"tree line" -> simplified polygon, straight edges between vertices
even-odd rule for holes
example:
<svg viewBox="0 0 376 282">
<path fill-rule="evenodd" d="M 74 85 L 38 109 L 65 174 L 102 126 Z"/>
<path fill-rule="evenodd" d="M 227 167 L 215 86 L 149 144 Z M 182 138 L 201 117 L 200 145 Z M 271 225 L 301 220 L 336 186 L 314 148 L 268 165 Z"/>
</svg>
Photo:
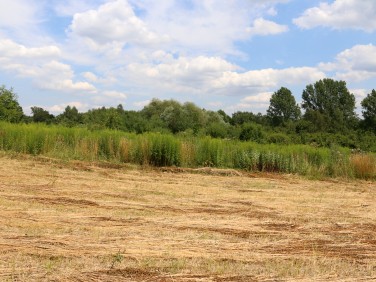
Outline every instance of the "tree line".
<svg viewBox="0 0 376 282">
<path fill-rule="evenodd" d="M 0 120 L 16 123 L 35 123 L 58 124 L 69 127 L 77 126 L 86 127 L 91 130 L 110 129 L 141 134 L 145 132 L 158 132 L 197 136 L 209 135 L 215 138 L 221 138 L 236 139 L 261 143 L 310 144 L 317 146 L 330 146 L 334 144 L 347 147 L 369 151 L 376 151 L 376 91 L 372 90 L 361 102 L 363 118 L 358 117 L 355 111 L 355 96 L 349 92 L 345 82 L 326 78 L 306 86 L 302 93 L 302 105 L 297 104 L 292 92 L 287 87 L 282 87 L 272 94 L 266 114 L 241 111 L 236 112 L 229 116 L 223 110 L 213 111 L 200 108 L 192 102 L 180 103 L 174 100 L 164 100 L 154 99 L 140 111 L 125 110 L 121 104 L 116 107 L 105 107 L 94 109 L 81 113 L 73 106 L 67 106 L 62 114 L 55 116 L 38 106 L 31 107 L 31 116 L 24 115 L 23 111 L 17 100 L 17 96 L 12 88 L 8 89 L 4 86 L 0 86 Z"/>
</svg>

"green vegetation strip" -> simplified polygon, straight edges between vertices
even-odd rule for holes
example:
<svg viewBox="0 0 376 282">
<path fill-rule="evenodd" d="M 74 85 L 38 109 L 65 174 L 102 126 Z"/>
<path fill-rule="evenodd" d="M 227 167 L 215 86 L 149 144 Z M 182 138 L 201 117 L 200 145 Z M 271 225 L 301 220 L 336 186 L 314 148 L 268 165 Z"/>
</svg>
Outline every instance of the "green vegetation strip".
<svg viewBox="0 0 376 282">
<path fill-rule="evenodd" d="M 42 155 L 55 158 L 91 161 L 104 161 L 159 166 L 200 167 L 207 166 L 221 168 L 228 168 L 252 171 L 287 173 L 295 173 L 317 178 L 330 177 L 337 177 L 371 179 L 376 179 L 376 155 L 371 153 L 352 153 L 350 149 L 338 147 L 321 148 L 305 145 L 290 145 L 260 144 L 235 140 L 227 140 L 208 137 L 185 137 L 156 133 L 135 134 L 109 130 L 93 131 L 83 128 L 75 128 L 38 124 L 15 124 L 0 122 L 0 150 L 35 155 Z"/>
</svg>

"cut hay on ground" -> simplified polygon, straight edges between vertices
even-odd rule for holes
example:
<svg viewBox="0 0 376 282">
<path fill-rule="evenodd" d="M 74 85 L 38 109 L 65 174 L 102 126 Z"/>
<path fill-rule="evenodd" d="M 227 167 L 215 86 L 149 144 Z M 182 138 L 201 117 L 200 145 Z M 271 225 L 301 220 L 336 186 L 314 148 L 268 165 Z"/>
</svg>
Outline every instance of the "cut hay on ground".
<svg viewBox="0 0 376 282">
<path fill-rule="evenodd" d="M 135 169 L 125 166 L 109 167 L 76 162 L 72 163 L 29 158 L 13 158 L 3 155 L 0 159 L 0 281 L 272 281 L 281 279 L 307 281 L 314 279 L 350 281 L 376 279 L 376 182 L 309 181 L 293 176 L 242 175 L 235 171 L 215 171 L 210 169 L 177 171 L 171 168 L 152 170 Z"/>
</svg>

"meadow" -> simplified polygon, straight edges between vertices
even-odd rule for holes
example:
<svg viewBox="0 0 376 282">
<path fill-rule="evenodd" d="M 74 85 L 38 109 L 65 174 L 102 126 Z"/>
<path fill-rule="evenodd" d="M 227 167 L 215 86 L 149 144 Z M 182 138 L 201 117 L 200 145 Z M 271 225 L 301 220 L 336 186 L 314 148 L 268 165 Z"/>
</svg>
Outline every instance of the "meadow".
<svg viewBox="0 0 376 282">
<path fill-rule="evenodd" d="M 156 133 L 145 133 L 140 135 L 111 130 L 102 130 L 92 131 L 85 128 L 71 128 L 57 125 L 51 126 L 40 124 L 13 124 L 0 122 L 0 150 L 5 151 L 24 154 L 38 155 L 65 160 L 98 161 L 104 161 L 114 163 L 128 163 L 146 166 L 165 167 L 171 166 L 192 168 L 205 167 L 236 169 L 253 172 L 272 172 L 304 175 L 311 178 L 320 179 L 331 177 L 339 177 L 349 179 L 376 179 L 376 155 L 372 153 L 359 152 L 337 146 L 328 148 L 306 145 L 261 144 L 236 140 L 217 139 L 209 137 L 197 137 Z"/>
<path fill-rule="evenodd" d="M 228 170 L 212 170 L 143 167 L 99 162 L 65 161 L 36 156 L 0 153 L 0 206 L 2 213 L 0 220 L 0 281 L 176 281 L 370 281 L 376 279 L 376 186 L 374 181 L 356 180 L 311 180 L 293 175 L 242 172 L 230 174 Z"/>
<path fill-rule="evenodd" d="M 347 281 L 376 279 L 376 214 L 375 155 L 336 146 L 328 148 L 304 145 L 261 144 L 231 140 L 156 133 L 134 134 L 111 130 L 90 130 L 78 127 L 70 128 L 57 125 L 0 123 L 0 207 L 2 211 L 0 237 L 0 281 L 257 281 L 294 280 Z"/>
</svg>

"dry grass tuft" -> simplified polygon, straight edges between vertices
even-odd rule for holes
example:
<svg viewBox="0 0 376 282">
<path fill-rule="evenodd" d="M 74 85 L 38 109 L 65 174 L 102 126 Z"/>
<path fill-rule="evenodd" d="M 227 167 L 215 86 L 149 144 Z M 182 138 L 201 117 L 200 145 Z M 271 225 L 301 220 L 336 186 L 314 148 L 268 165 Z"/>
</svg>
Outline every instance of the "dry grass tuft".
<svg viewBox="0 0 376 282">
<path fill-rule="evenodd" d="M 375 178 L 376 176 L 376 159 L 374 156 L 361 154 L 356 154 L 351 157 L 351 163 L 353 167 L 354 171 L 356 177 L 364 179 L 368 179 Z"/>
</svg>

